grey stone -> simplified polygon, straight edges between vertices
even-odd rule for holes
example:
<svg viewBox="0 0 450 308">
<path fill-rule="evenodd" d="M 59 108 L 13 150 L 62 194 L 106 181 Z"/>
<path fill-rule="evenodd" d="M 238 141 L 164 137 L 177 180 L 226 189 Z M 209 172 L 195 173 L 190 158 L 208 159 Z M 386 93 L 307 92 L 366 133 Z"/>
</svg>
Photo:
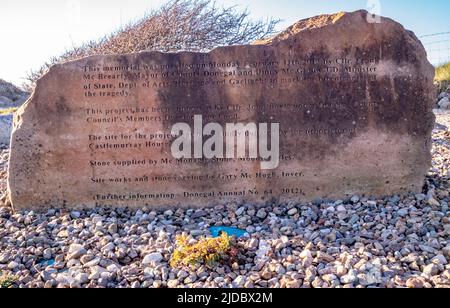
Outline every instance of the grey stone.
<svg viewBox="0 0 450 308">
<path fill-rule="evenodd" d="M 445 97 L 443 98 L 439 101 L 438 106 L 442 109 L 446 110 L 450 109 L 450 101 L 449 97 Z"/>
<path fill-rule="evenodd" d="M 8 263 L 9 259 L 10 259 L 10 255 L 7 253 L 2 253 L 4 254 L 0 254 L 0 264 L 4 264 Z"/>
<path fill-rule="evenodd" d="M 360 199 L 359 196 L 355 196 L 357 195 L 353 196 L 351 199 L 351 202 L 354 204 L 358 203 Z"/>
<path fill-rule="evenodd" d="M 88 253 L 87 252 L 83 245 L 76 244 L 72 244 L 69 248 L 69 250 L 67 256 L 67 260 L 71 260 L 78 259 L 84 255 Z"/>
<path fill-rule="evenodd" d="M 265 219 L 267 216 L 267 214 L 265 210 L 263 209 L 259 209 L 256 215 L 256 216 L 261 219 Z"/>
<path fill-rule="evenodd" d="M 424 267 L 423 272 L 423 273 L 427 275 L 434 276 L 438 274 L 439 272 L 439 268 L 436 264 L 432 263 Z"/>
<path fill-rule="evenodd" d="M 298 212 L 297 208 L 294 208 L 290 209 L 287 213 L 288 215 L 293 216 L 298 213 Z"/>
<path fill-rule="evenodd" d="M 0 146 L 1 144 L 9 146 L 10 144 L 11 135 L 13 122 L 13 115 L 0 115 Z"/>
<path fill-rule="evenodd" d="M 235 278 L 233 282 L 233 287 L 236 288 L 242 288 L 247 280 L 248 279 L 244 276 L 239 276 Z"/>
<path fill-rule="evenodd" d="M 352 215 L 348 223 L 351 225 L 353 225 L 359 221 L 360 217 L 356 214 Z"/>
<path fill-rule="evenodd" d="M 15 262 L 16 261 L 12 261 L 8 263 L 7 268 L 11 270 L 15 270 L 18 266 L 19 268 L 19 263 Z"/>
<path fill-rule="evenodd" d="M 245 209 L 245 207 L 242 207 L 238 208 L 235 212 L 236 216 L 240 216 L 244 213 Z"/>
<path fill-rule="evenodd" d="M 154 252 L 145 256 L 142 262 L 143 265 L 151 265 L 155 266 L 159 264 L 163 259 L 163 258 L 162 254 L 158 252 Z"/>
<path fill-rule="evenodd" d="M 407 208 L 401 208 L 403 209 L 399 209 L 397 212 L 397 214 L 401 217 L 406 217 L 408 215 L 409 211 Z"/>
<path fill-rule="evenodd" d="M 437 265 L 447 265 L 448 263 L 448 262 L 444 256 L 442 255 L 438 255 L 434 257 L 431 261 L 433 263 Z"/>
</svg>

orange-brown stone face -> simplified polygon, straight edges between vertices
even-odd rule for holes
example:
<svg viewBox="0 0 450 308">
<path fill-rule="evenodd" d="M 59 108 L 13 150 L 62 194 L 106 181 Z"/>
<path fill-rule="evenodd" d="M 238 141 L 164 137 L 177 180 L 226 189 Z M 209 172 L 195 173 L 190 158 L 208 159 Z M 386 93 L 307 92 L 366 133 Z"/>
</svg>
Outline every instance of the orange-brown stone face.
<svg viewBox="0 0 450 308">
<path fill-rule="evenodd" d="M 413 34 L 394 21 L 382 18 L 380 23 L 368 23 L 364 10 L 352 13 L 322 16 L 301 21 L 277 37 L 251 45 L 219 48 L 207 53 L 188 53 L 167 54 L 152 52 L 112 56 L 95 56 L 55 66 L 40 80 L 32 97 L 16 116 L 13 134 L 9 172 L 9 192 L 14 209 L 56 207 L 132 206 L 208 206 L 231 201 L 265 202 L 276 198 L 282 201 L 307 201 L 320 198 L 346 198 L 356 194 L 383 195 L 421 190 L 430 162 L 430 134 L 435 120 L 432 111 L 434 70 L 427 60 L 424 48 Z M 217 123 L 225 127 L 227 123 L 279 123 L 279 164 L 275 169 L 263 170 L 259 159 L 222 158 L 210 159 L 176 159 L 170 149 L 175 138 L 171 134 L 172 126 L 181 122 L 194 126 L 194 115 L 202 115 L 203 124 Z"/>
</svg>

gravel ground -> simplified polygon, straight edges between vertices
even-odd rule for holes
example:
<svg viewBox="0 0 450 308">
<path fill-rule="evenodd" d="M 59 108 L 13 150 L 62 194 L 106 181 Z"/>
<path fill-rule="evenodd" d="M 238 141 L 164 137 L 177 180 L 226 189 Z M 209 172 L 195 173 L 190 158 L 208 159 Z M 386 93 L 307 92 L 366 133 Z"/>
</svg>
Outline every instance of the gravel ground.
<svg viewBox="0 0 450 308">
<path fill-rule="evenodd" d="M 0 285 L 18 287 L 255 287 L 428 287 L 450 287 L 450 246 L 448 242 L 450 232 L 449 203 L 450 151 L 450 115 L 440 114 L 434 133 L 433 166 L 427 178 L 427 184 L 423 194 L 390 197 L 377 200 L 370 200 L 356 196 L 350 200 L 319 204 L 274 204 L 261 209 L 248 205 L 233 204 L 202 210 L 153 211 L 145 208 L 137 211 L 100 209 L 69 213 L 51 210 L 46 213 L 27 212 L 14 214 L 7 208 L 0 208 L 0 270 L 2 274 Z M 209 234 L 206 228 L 217 224 L 230 225 L 246 229 L 250 235 L 238 241 L 240 254 L 233 264 L 221 264 L 212 270 L 205 267 L 173 269 L 168 265 L 174 247 L 175 235 L 184 232 L 190 233 L 194 238 Z M 0 201 L 6 188 L 5 175 L 8 151 L 2 151 L 0 155 Z"/>
</svg>

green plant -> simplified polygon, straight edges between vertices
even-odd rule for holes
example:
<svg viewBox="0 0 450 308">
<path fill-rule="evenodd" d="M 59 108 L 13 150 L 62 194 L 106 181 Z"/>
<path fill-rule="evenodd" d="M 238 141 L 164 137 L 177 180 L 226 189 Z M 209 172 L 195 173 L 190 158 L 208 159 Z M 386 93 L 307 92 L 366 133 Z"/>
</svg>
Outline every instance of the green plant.
<svg viewBox="0 0 450 308">
<path fill-rule="evenodd" d="M 16 280 L 17 279 L 13 276 L 8 274 L 3 274 L 5 273 L 1 274 L 0 275 L 0 288 L 10 288 L 15 284 Z"/>
<path fill-rule="evenodd" d="M 209 267 L 213 267 L 218 262 L 225 257 L 228 252 L 232 249 L 231 238 L 226 233 L 222 233 L 220 237 L 216 238 L 202 238 L 191 244 L 187 235 L 177 236 L 176 243 L 176 248 L 172 256 L 170 265 L 174 268 L 179 267 L 201 265 L 203 264 Z"/>
</svg>

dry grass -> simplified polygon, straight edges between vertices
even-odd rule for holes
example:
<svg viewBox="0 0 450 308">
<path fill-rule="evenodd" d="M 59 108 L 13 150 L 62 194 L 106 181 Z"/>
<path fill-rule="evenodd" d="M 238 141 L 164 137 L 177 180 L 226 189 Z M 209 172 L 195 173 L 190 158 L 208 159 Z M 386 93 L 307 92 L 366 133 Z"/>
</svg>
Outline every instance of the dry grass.
<svg viewBox="0 0 450 308">
<path fill-rule="evenodd" d="M 18 107 L 11 107 L 13 108 L 0 109 L 0 115 L 7 115 L 15 113 L 18 109 Z"/>
<path fill-rule="evenodd" d="M 439 85 L 440 91 L 444 91 L 450 84 L 450 62 L 445 64 L 441 65 L 436 68 L 436 73 L 435 80 Z"/>
<path fill-rule="evenodd" d="M 12 276 L 8 274 L 0 273 L 0 289 L 3 289 L 10 288 L 14 285 L 16 281 L 16 277 Z"/>
<path fill-rule="evenodd" d="M 217 5 L 214 0 L 170 0 L 158 9 L 147 13 L 144 17 L 113 33 L 97 41 L 91 41 L 67 51 L 62 55 L 51 59 L 38 70 L 30 73 L 23 87 L 31 92 L 36 82 L 52 65 L 94 55 L 121 54 L 148 51 L 176 52 L 181 51 L 207 51 L 219 46 L 224 46 L 249 43 L 253 41 L 265 38 L 275 33 L 275 29 L 279 21 L 274 19 L 262 20 L 251 20 L 249 10 L 239 10 L 236 6 L 224 7 Z"/>
</svg>

